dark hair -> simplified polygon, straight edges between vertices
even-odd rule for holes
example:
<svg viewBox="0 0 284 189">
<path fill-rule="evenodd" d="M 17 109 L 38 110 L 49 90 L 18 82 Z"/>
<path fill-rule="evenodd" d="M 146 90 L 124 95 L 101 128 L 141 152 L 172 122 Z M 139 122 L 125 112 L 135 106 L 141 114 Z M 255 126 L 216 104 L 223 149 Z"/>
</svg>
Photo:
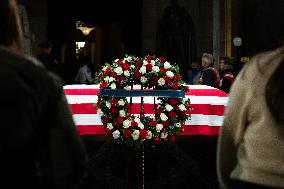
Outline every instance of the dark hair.
<svg viewBox="0 0 284 189">
<path fill-rule="evenodd" d="M 276 69 L 270 78 L 267 84 L 266 89 L 266 101 L 269 109 L 274 118 L 278 124 L 284 124 L 284 118 L 283 114 L 284 108 L 284 101 L 283 97 L 284 93 L 284 60 L 283 58 L 280 64 Z"/>
<path fill-rule="evenodd" d="M 23 36 L 19 17 L 18 8 L 15 0 L 1 0 L 0 3 L 0 45 L 6 46 L 7 47 L 11 47 L 21 51 L 23 50 Z"/>
</svg>

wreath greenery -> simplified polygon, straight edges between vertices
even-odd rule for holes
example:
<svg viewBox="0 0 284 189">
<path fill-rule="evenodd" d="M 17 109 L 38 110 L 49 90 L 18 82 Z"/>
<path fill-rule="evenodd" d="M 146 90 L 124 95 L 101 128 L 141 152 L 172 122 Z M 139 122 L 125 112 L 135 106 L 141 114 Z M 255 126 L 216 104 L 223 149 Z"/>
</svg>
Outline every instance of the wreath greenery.
<svg viewBox="0 0 284 189">
<path fill-rule="evenodd" d="M 157 100 L 161 102 L 154 106 L 154 115 L 131 115 L 131 107 L 129 102 L 126 97 L 116 97 L 102 96 L 99 92 L 98 97 L 98 101 L 96 104 L 97 110 L 101 117 L 102 122 L 108 133 L 112 134 L 113 138 L 117 141 L 131 145 L 141 144 L 147 142 L 147 141 L 153 144 L 158 144 L 164 142 L 168 142 L 173 143 L 181 130 L 186 120 L 190 118 L 190 100 L 187 98 L 166 98 L 158 97 Z M 127 56 L 122 59 L 115 59 L 112 64 L 106 64 L 103 66 L 101 71 L 96 74 L 96 83 L 100 83 L 100 89 L 119 89 L 132 90 L 134 85 L 140 85 L 142 89 L 163 90 L 181 90 L 185 92 L 189 91 L 188 87 L 181 79 L 178 66 L 167 61 L 163 57 L 157 58 L 154 56 L 147 56 L 141 59 L 134 56 Z"/>
</svg>

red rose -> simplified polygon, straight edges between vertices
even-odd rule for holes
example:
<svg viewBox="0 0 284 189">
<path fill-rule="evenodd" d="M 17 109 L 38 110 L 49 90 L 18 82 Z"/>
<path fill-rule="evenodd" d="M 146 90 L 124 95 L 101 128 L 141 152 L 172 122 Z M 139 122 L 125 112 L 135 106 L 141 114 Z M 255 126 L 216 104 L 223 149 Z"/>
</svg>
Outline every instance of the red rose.
<svg viewBox="0 0 284 189">
<path fill-rule="evenodd" d="M 172 89 L 175 90 L 179 89 L 178 88 L 178 83 L 176 82 L 175 81 L 172 85 Z"/>
<path fill-rule="evenodd" d="M 139 133 L 139 136 L 141 140 L 144 140 L 148 135 L 148 131 L 144 129 L 141 129 Z"/>
<path fill-rule="evenodd" d="M 151 120 L 150 119 L 149 124 L 151 127 L 156 127 L 157 123 L 157 121 Z"/>
<path fill-rule="evenodd" d="M 109 74 L 113 77 L 116 78 L 117 76 L 116 72 L 113 71 Z"/>
<path fill-rule="evenodd" d="M 122 65 L 122 69 L 125 70 L 129 70 L 130 66 L 129 64 L 125 63 Z"/>
<path fill-rule="evenodd" d="M 116 106 L 118 102 L 119 101 L 115 98 L 112 98 L 111 100 L 111 104 L 112 106 Z"/>
<path fill-rule="evenodd" d="M 175 142 L 176 139 L 174 135 L 170 135 L 169 137 L 169 141 L 171 144 Z"/>
<path fill-rule="evenodd" d="M 164 78 L 166 84 L 171 82 L 171 78 L 167 77 Z"/>
<path fill-rule="evenodd" d="M 177 104 L 177 99 L 173 98 L 169 99 L 169 104 L 173 106 L 176 106 Z"/>
<path fill-rule="evenodd" d="M 127 129 L 126 129 L 123 134 L 124 134 L 124 137 L 128 139 L 132 139 L 131 131 Z"/>
<path fill-rule="evenodd" d="M 108 123 L 109 122 L 109 118 L 105 115 L 101 117 L 101 118 L 104 123 Z"/>
<path fill-rule="evenodd" d="M 136 59 L 134 62 L 135 67 L 138 68 L 141 66 L 141 60 L 140 59 Z"/>
<path fill-rule="evenodd" d="M 99 74 L 98 77 L 100 80 L 102 78 L 102 74 Z"/>
<path fill-rule="evenodd" d="M 118 109 L 114 107 L 110 107 L 112 108 L 110 110 L 112 114 L 117 114 L 118 113 Z"/>
<path fill-rule="evenodd" d="M 125 78 L 124 80 L 124 77 L 120 76 L 117 80 L 119 84 L 120 82 L 120 84 L 124 82 Z"/>
<path fill-rule="evenodd" d="M 155 112 L 155 114 L 159 115 L 163 112 L 159 109 L 156 109 Z"/>
<path fill-rule="evenodd" d="M 133 121 L 131 123 L 132 128 L 133 127 L 138 127 L 138 126 L 137 122 Z"/>
<path fill-rule="evenodd" d="M 181 79 L 180 75 L 176 74 L 176 76 L 175 74 L 173 78 L 175 81 L 179 81 Z"/>
<path fill-rule="evenodd" d="M 189 87 L 187 85 L 185 88 L 185 92 L 189 92 Z"/>
<path fill-rule="evenodd" d="M 100 88 L 104 89 L 105 88 L 106 88 L 108 84 L 106 83 L 108 82 L 103 82 L 100 84 Z"/>
<path fill-rule="evenodd" d="M 138 71 L 135 71 L 134 74 L 135 79 L 136 78 L 140 78 L 142 74 Z"/>
<path fill-rule="evenodd" d="M 160 72 L 162 73 L 166 73 L 167 71 L 168 70 L 164 68 L 160 68 Z"/>
<path fill-rule="evenodd" d="M 153 61 L 155 57 L 153 56 L 149 56 L 148 54 L 147 59 L 147 60 L 149 63 L 152 59 Z"/>
<path fill-rule="evenodd" d="M 161 63 L 164 63 L 166 61 L 164 57 L 160 57 L 159 59 Z"/>
<path fill-rule="evenodd" d="M 152 71 L 153 64 L 152 66 L 152 64 L 148 64 L 146 65 L 146 69 L 148 72 Z"/>
<path fill-rule="evenodd" d="M 104 73 L 104 75 L 108 75 L 111 71 L 109 67 L 107 67 Z"/>
<path fill-rule="evenodd" d="M 117 125 L 118 124 L 123 124 L 124 119 L 121 117 L 117 117 L 115 121 Z"/>
<path fill-rule="evenodd" d="M 159 137 L 155 137 L 153 141 L 153 144 L 160 144 L 161 142 L 160 138 Z"/>
<path fill-rule="evenodd" d="M 168 127 L 169 126 L 169 122 L 166 120 L 167 121 L 163 121 L 162 124 L 164 127 Z"/>
<path fill-rule="evenodd" d="M 117 61 L 117 63 L 120 67 L 121 66 L 124 64 L 122 59 L 121 59 Z"/>
<path fill-rule="evenodd" d="M 172 110 L 169 114 L 169 117 L 172 118 L 176 118 L 176 113 L 173 111 Z"/>
<path fill-rule="evenodd" d="M 157 85 L 158 83 L 159 78 L 154 76 L 155 77 L 152 77 L 151 81 L 153 85 Z"/>
</svg>

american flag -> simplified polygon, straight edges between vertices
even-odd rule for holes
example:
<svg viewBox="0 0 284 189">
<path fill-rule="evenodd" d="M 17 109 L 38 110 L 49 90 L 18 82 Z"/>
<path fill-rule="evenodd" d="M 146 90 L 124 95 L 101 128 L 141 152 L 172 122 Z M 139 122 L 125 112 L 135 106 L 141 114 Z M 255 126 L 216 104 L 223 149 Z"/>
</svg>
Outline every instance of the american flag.
<svg viewBox="0 0 284 189">
<path fill-rule="evenodd" d="M 186 93 L 185 98 L 189 98 L 191 102 L 191 119 L 187 121 L 180 134 L 183 135 L 195 135 L 216 136 L 219 134 L 220 126 L 222 126 L 224 110 L 227 104 L 228 99 L 228 95 L 220 90 L 209 86 L 201 85 L 189 85 L 190 92 Z M 99 92 L 99 85 L 64 85 L 64 91 L 69 105 L 73 114 L 73 118 L 78 130 L 81 135 L 107 134 L 102 123 L 99 115 L 94 104 L 97 100 L 97 95 Z M 152 114 L 153 112 L 154 97 L 144 97 L 144 103 L 145 107 L 144 114 Z M 141 97 L 133 97 L 132 100 L 133 104 L 132 109 L 132 114 L 140 114 L 140 107 Z M 138 85 L 133 87 L 139 89 Z"/>
</svg>

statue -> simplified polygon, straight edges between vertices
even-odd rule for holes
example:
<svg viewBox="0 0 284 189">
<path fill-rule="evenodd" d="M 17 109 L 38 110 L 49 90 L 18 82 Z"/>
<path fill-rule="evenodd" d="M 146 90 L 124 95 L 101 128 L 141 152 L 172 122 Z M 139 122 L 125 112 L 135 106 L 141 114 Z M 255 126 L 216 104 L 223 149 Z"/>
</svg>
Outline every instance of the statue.
<svg viewBox="0 0 284 189">
<path fill-rule="evenodd" d="M 156 54 L 160 56 L 165 56 L 170 62 L 175 63 L 179 66 L 181 75 L 184 81 L 188 82 L 188 71 L 190 67 L 192 60 L 196 59 L 196 47 L 195 30 L 193 22 L 191 17 L 184 7 L 179 6 L 177 0 L 171 0 L 171 6 L 167 7 L 158 23 L 156 37 Z"/>
</svg>

